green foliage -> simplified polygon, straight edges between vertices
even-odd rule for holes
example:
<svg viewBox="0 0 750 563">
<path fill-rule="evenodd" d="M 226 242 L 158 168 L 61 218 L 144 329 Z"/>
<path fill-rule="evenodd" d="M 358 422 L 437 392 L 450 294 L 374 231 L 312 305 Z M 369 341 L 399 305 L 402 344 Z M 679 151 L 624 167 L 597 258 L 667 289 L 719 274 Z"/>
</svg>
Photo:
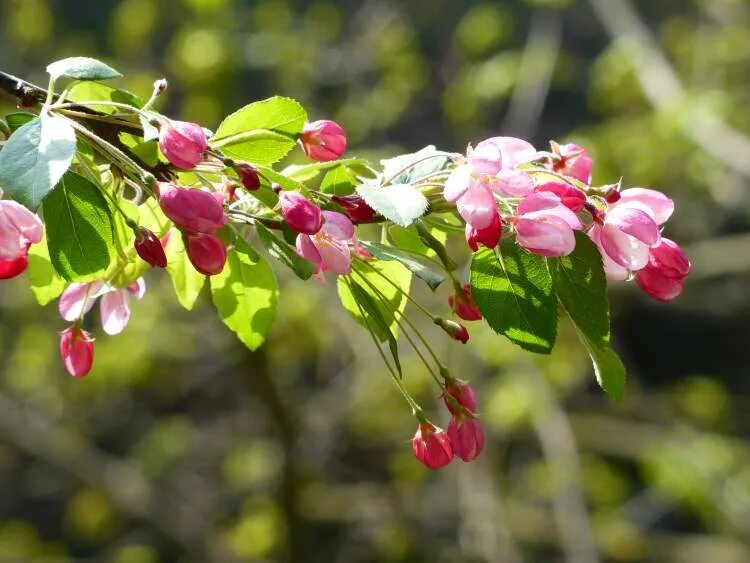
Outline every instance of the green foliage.
<svg viewBox="0 0 750 563">
<path fill-rule="evenodd" d="M 30 285 L 33 293 L 38 303 L 43 306 L 49 303 L 58 297 L 64 289 L 67 283 L 56 271 L 51 262 L 47 245 L 46 235 L 42 241 L 31 246 L 29 250 L 28 259 L 29 265 L 28 269 Z"/>
<path fill-rule="evenodd" d="M 12 133 L 22 126 L 37 118 L 36 114 L 25 112 L 12 112 L 14 113 L 7 114 L 4 119 L 5 119 Z"/>
<path fill-rule="evenodd" d="M 245 243 L 239 239 L 235 248 L 230 250 L 224 270 L 220 274 L 210 277 L 212 299 L 222 320 L 251 351 L 260 347 L 275 319 L 278 294 L 276 279 L 273 271 L 264 259 Z"/>
<path fill-rule="evenodd" d="M 43 113 L 40 118 L 30 121 L 14 132 L 0 153 L 0 184 L 9 196 L 33 211 L 38 208 L 42 200 L 54 187 L 70 166 L 76 150 L 76 138 L 73 128 L 66 119 Z"/>
<path fill-rule="evenodd" d="M 258 222 L 255 226 L 258 237 L 265 247 L 270 255 L 292 269 L 299 278 L 305 280 L 310 278 L 314 272 L 315 268 L 312 263 L 302 258 L 286 243 L 268 229 Z"/>
<path fill-rule="evenodd" d="M 441 151 L 436 150 L 435 146 L 430 145 L 416 152 L 401 155 L 388 159 L 382 160 L 384 180 L 394 184 L 410 184 L 432 174 L 446 169 L 452 161 Z"/>
<path fill-rule="evenodd" d="M 360 181 L 350 168 L 343 164 L 332 168 L 325 174 L 319 188 L 321 192 L 339 195 L 348 195 L 352 193 Z"/>
<path fill-rule="evenodd" d="M 74 84 L 68 91 L 66 99 L 77 102 L 90 101 L 108 101 L 131 105 L 135 107 L 141 107 L 144 103 L 142 99 L 136 95 L 125 90 L 114 88 L 108 85 L 91 81 L 85 81 Z M 118 108 L 107 105 L 92 105 L 88 107 L 93 110 L 108 114 L 116 113 L 122 111 Z"/>
<path fill-rule="evenodd" d="M 165 250 L 167 261 L 167 271 L 170 277 L 177 299 L 181 306 L 187 310 L 192 310 L 205 283 L 206 277 L 194 268 L 187 255 L 181 235 L 178 230 L 173 230 L 170 234 Z"/>
<path fill-rule="evenodd" d="M 47 67 L 47 71 L 53 80 L 64 77 L 80 80 L 102 80 L 123 77 L 120 73 L 104 63 L 95 59 L 87 57 L 71 57 L 51 63 Z"/>
<path fill-rule="evenodd" d="M 544 258 L 527 252 L 506 237 L 500 246 L 499 255 L 489 248 L 474 254 L 471 266 L 471 282 L 472 294 L 479 309 L 491 328 L 530 352 L 549 354 L 556 339 L 557 311 L 557 301 L 553 291 L 552 281 Z"/>
<path fill-rule="evenodd" d="M 382 187 L 378 182 L 369 182 L 360 185 L 356 188 L 357 192 L 371 208 L 395 223 L 404 227 L 408 226 L 425 213 L 429 203 L 420 190 L 408 184 L 394 184 Z"/>
<path fill-rule="evenodd" d="M 45 200 L 44 209 L 50 258 L 57 272 L 64 278 L 70 281 L 90 281 L 100 278 L 109 266 L 113 255 L 115 234 L 112 215 L 108 204 L 98 187 L 87 179 L 69 171 Z"/>
<path fill-rule="evenodd" d="M 426 265 L 411 254 L 393 246 L 387 246 L 376 242 L 366 241 L 360 241 L 360 244 L 372 255 L 381 260 L 388 261 L 393 260 L 397 261 L 403 265 L 424 282 L 434 291 L 441 283 L 445 281 L 445 275 Z"/>
<path fill-rule="evenodd" d="M 265 100 L 252 103 L 229 115 L 219 126 L 211 144 L 233 158 L 245 160 L 250 162 L 269 165 L 283 158 L 294 146 L 307 118 L 304 108 L 297 102 L 289 98 L 276 96 Z"/>
</svg>

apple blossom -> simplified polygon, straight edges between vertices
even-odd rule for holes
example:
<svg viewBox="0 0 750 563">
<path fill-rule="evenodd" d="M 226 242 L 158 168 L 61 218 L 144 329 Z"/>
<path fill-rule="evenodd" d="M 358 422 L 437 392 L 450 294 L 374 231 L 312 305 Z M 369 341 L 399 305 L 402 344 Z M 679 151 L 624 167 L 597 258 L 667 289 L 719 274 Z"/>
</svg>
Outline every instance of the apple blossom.
<svg viewBox="0 0 750 563">
<path fill-rule="evenodd" d="M 203 160 L 203 156 L 208 147 L 208 143 L 205 132 L 199 124 L 180 121 L 171 121 L 161 126 L 159 134 L 159 146 L 163 154 L 173 165 L 183 169 L 192 169 Z"/>
<path fill-rule="evenodd" d="M 284 219 L 291 228 L 299 233 L 310 235 L 317 233 L 320 229 L 322 225 L 322 218 L 321 209 L 300 193 L 295 191 L 281 191 L 279 194 L 279 202 L 282 214 Z"/>
<path fill-rule="evenodd" d="M 412 446 L 414 454 L 419 461 L 427 467 L 431 469 L 437 469 L 449 464 L 453 457 L 453 452 L 451 443 L 445 431 L 427 421 L 420 423 L 416 432 L 412 440 Z"/>
<path fill-rule="evenodd" d="M 73 325 L 60 333 L 60 341 L 59 346 L 61 358 L 69 374 L 74 377 L 82 377 L 87 375 L 90 371 L 92 367 L 94 356 L 94 340 L 89 333 L 76 325 Z"/>
<path fill-rule="evenodd" d="M 134 244 L 135 249 L 140 258 L 153 267 L 165 268 L 167 265 L 167 260 L 162 241 L 150 230 L 143 227 L 138 227 L 135 231 L 136 238 Z"/>
<path fill-rule="evenodd" d="M 97 281 L 90 283 L 74 283 L 68 286 L 61 295 L 58 304 L 59 313 L 64 320 L 72 322 L 81 318 L 91 310 L 96 300 L 100 298 L 100 317 L 103 330 L 110 335 L 120 334 L 126 327 L 130 318 L 129 300 L 131 295 L 140 301 L 145 293 L 145 281 L 140 278 L 125 288 L 118 289 L 102 281 Z"/>
<path fill-rule="evenodd" d="M 187 254 L 190 261 L 198 272 L 208 276 L 212 276 L 222 272 L 227 258 L 227 251 L 223 242 L 213 234 L 206 233 L 186 232 L 183 238 Z"/>
<path fill-rule="evenodd" d="M 582 229 L 582 224 L 576 214 L 563 204 L 562 199 L 554 193 L 544 191 L 530 194 L 519 204 L 515 220 L 516 238 L 519 245 L 534 253 L 548 257 L 564 256 L 570 254 L 575 248 L 574 230 Z"/>
<path fill-rule="evenodd" d="M 37 243 L 42 240 L 44 230 L 43 225 L 39 217 L 17 202 L 12 200 L 0 200 L 0 260 L 14 260 L 19 257 L 27 254 L 28 245 Z"/>
<path fill-rule="evenodd" d="M 330 120 L 320 120 L 306 123 L 300 136 L 299 143 L 306 155 L 313 160 L 324 162 L 335 160 L 342 156 L 346 150 L 347 144 L 347 138 L 344 130 L 337 122 Z"/>
<path fill-rule="evenodd" d="M 447 434 L 449 438 L 453 452 L 465 462 L 473 461 L 483 450 L 485 443 L 485 435 L 481 425 L 473 414 L 464 409 L 463 411 L 453 416 L 450 421 L 447 430 Z"/>
<path fill-rule="evenodd" d="M 471 294 L 471 287 L 468 283 L 464 285 L 456 287 L 454 294 L 449 297 L 449 304 L 453 312 L 462 319 L 468 321 L 474 321 L 483 319 L 481 313 L 477 307 Z"/>
<path fill-rule="evenodd" d="M 227 222 L 227 216 L 222 205 L 216 198 L 212 192 L 197 189 L 180 187 L 169 183 L 161 182 L 158 187 L 158 202 L 165 215 L 180 227 L 192 232 L 211 233 L 220 228 Z"/>
<path fill-rule="evenodd" d="M 299 255 L 316 265 L 316 273 L 320 274 L 328 270 L 340 275 L 346 275 L 351 273 L 351 255 L 350 244 L 355 244 L 355 233 L 353 225 L 349 218 L 340 213 L 325 210 L 322 214 L 323 223 L 321 228 L 313 235 L 301 233 L 297 236 L 296 249 Z"/>
</svg>

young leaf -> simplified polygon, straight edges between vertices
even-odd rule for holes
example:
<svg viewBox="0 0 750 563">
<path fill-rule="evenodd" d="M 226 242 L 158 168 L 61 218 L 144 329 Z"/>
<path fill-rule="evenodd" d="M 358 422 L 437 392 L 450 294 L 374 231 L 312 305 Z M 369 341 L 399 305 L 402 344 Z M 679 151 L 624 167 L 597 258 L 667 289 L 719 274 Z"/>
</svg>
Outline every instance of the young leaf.
<svg viewBox="0 0 750 563">
<path fill-rule="evenodd" d="M 576 233 L 576 249 L 569 256 L 547 260 L 554 287 L 559 299 L 575 326 L 592 359 L 597 379 L 601 387 L 615 398 L 621 397 L 624 391 L 625 379 L 625 369 L 615 352 L 610 347 L 609 305 L 606 294 L 606 280 L 600 253 L 593 242 L 584 233 Z"/>
<path fill-rule="evenodd" d="M 262 343 L 275 318 L 278 292 L 275 276 L 267 262 L 240 239 L 235 248 L 229 252 L 226 265 L 223 272 L 210 278 L 212 298 L 222 320 L 250 350 L 256 350 Z"/>
<path fill-rule="evenodd" d="M 108 203 L 97 187 L 87 179 L 69 171 L 44 201 L 44 216 L 46 225 L 50 258 L 57 272 L 64 278 L 70 281 L 90 281 L 98 278 L 106 271 L 110 264 L 114 250 L 114 234 L 113 220 Z"/>
<path fill-rule="evenodd" d="M 356 191 L 365 201 L 369 206 L 388 219 L 399 225 L 406 227 L 426 212 L 428 206 L 428 202 L 424 195 L 416 188 L 408 184 L 395 184 L 383 187 L 376 183 L 365 183 L 357 187 Z"/>
<path fill-rule="evenodd" d="M 355 174 L 354 175 L 346 165 L 340 165 L 330 169 L 325 175 L 322 180 L 319 189 L 321 192 L 339 195 L 348 195 L 352 194 L 359 181 Z"/>
<path fill-rule="evenodd" d="M 445 277 L 439 272 L 422 263 L 411 254 L 405 252 L 398 247 L 388 246 L 376 242 L 364 241 L 359 242 L 367 251 L 378 259 L 388 261 L 393 260 L 398 261 L 424 282 L 434 291 L 441 283 L 445 281 Z"/>
<path fill-rule="evenodd" d="M 71 78 L 79 80 L 102 80 L 123 77 L 120 73 L 104 63 L 95 59 L 87 57 L 71 57 L 54 62 L 48 65 L 46 70 L 50 75 L 52 79 L 57 79 L 63 77 Z"/>
<path fill-rule="evenodd" d="M 177 230 L 173 230 L 170 234 L 165 250 L 167 261 L 167 271 L 170 277 L 177 299 L 181 306 L 187 310 L 192 310 L 205 283 L 206 277 L 195 270 L 187 255 L 182 238 Z"/>
<path fill-rule="evenodd" d="M 275 96 L 268 99 L 250 104 L 229 115 L 219 126 L 210 144 L 215 148 L 221 148 L 224 153 L 233 158 L 244 160 L 254 163 L 270 165 L 284 157 L 294 146 L 307 118 L 306 112 L 298 102 L 289 98 Z"/>
<path fill-rule="evenodd" d="M 493 250 L 487 249 L 474 254 L 471 267 L 471 290 L 476 304 L 491 328 L 525 349 L 537 353 L 549 354 L 556 339 L 557 311 L 557 300 L 554 294 L 551 279 L 544 258 L 524 251 L 512 240 L 505 239 L 500 248 L 500 258 Z"/>
<path fill-rule="evenodd" d="M 143 106 L 144 102 L 140 97 L 135 94 L 125 90 L 114 88 L 105 84 L 88 81 L 73 84 L 73 86 L 67 92 L 66 99 L 74 102 L 93 101 L 107 101 L 121 103 L 131 105 L 139 108 Z M 110 105 L 93 105 L 88 107 L 96 111 L 103 113 L 111 114 L 121 112 L 121 109 Z"/>
<path fill-rule="evenodd" d="M 280 239 L 268 229 L 260 223 L 256 223 L 255 227 L 259 238 L 271 256 L 283 263 L 294 271 L 297 276 L 304 280 L 309 279 L 314 272 L 315 268 L 312 263 L 302 258 L 285 242 Z"/>
<path fill-rule="evenodd" d="M 42 200 L 60 180 L 70 166 L 76 150 L 76 138 L 74 130 L 66 119 L 50 115 L 44 111 L 39 118 L 28 122 L 13 133 L 0 154 L 0 184 L 8 196 L 35 212 Z"/>
<path fill-rule="evenodd" d="M 33 245 L 29 248 L 28 261 L 29 264 L 28 269 L 31 288 L 34 295 L 38 303 L 43 306 L 49 303 L 58 297 L 66 287 L 67 283 L 55 270 L 51 262 L 47 246 L 46 236 L 38 243 Z"/>
<path fill-rule="evenodd" d="M 38 117 L 35 114 L 26 112 L 14 112 L 5 116 L 4 120 L 5 119 L 11 131 L 14 132 L 22 126 Z"/>
</svg>

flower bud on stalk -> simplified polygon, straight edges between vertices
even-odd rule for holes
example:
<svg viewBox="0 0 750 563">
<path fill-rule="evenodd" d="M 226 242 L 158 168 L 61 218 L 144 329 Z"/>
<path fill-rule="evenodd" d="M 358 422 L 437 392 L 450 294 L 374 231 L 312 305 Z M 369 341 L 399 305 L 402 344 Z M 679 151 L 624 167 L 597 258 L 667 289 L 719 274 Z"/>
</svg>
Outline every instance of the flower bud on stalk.
<svg viewBox="0 0 750 563">
<path fill-rule="evenodd" d="M 356 224 L 371 222 L 378 214 L 365 202 L 363 198 L 358 195 L 352 195 L 342 196 L 334 195 L 331 200 L 339 205 L 352 222 Z"/>
<path fill-rule="evenodd" d="M 255 168 L 248 164 L 239 164 L 235 169 L 244 188 L 249 191 L 255 191 L 260 188 L 261 182 L 259 174 Z"/>
<path fill-rule="evenodd" d="M 284 219 L 291 228 L 299 233 L 311 235 L 315 234 L 322 228 L 323 222 L 321 209 L 304 196 L 298 192 L 292 191 L 281 191 L 279 194 L 279 202 L 282 214 Z"/>
<path fill-rule="evenodd" d="M 471 412 L 465 409 L 451 418 L 447 431 L 448 436 L 454 453 L 465 462 L 473 461 L 483 450 L 485 443 L 485 436 L 481 425 Z"/>
<path fill-rule="evenodd" d="M 475 303 L 471 293 L 471 287 L 468 283 L 463 286 L 456 286 L 454 295 L 449 296 L 449 304 L 453 312 L 462 319 L 468 321 L 476 321 L 482 319 L 482 315 Z"/>
<path fill-rule="evenodd" d="M 179 187 L 172 184 L 162 182 L 158 184 L 158 200 L 161 208 L 165 215 L 180 227 L 192 232 L 211 233 L 220 228 L 228 221 L 222 205 L 211 192 L 197 189 Z"/>
<path fill-rule="evenodd" d="M 204 154 L 208 147 L 208 143 L 205 132 L 200 125 L 181 121 L 171 121 L 161 126 L 159 137 L 159 146 L 163 154 L 173 165 L 183 169 L 192 169 L 203 160 Z"/>
<path fill-rule="evenodd" d="M 162 241 L 158 238 L 154 232 L 144 227 L 138 227 L 135 231 L 136 238 L 134 244 L 137 254 L 145 261 L 153 267 L 165 268 L 167 265 L 167 260 Z"/>
<path fill-rule="evenodd" d="M 300 146 L 308 157 L 314 160 L 323 162 L 335 160 L 345 153 L 347 142 L 346 134 L 342 127 L 336 122 L 329 120 L 320 120 L 306 123 L 299 139 Z"/>
<path fill-rule="evenodd" d="M 460 408 L 464 408 L 471 412 L 476 412 L 476 397 L 475 392 L 471 386 L 454 378 L 446 379 L 445 388 L 445 392 L 443 398 L 447 408 L 454 415 L 460 412 Z"/>
<path fill-rule="evenodd" d="M 92 367 L 94 356 L 94 340 L 88 332 L 75 325 L 73 325 L 60 333 L 60 354 L 67 371 L 72 377 L 82 377 L 88 374 Z"/>
<path fill-rule="evenodd" d="M 412 445 L 414 454 L 419 461 L 427 467 L 431 469 L 437 469 L 449 464 L 453 457 L 453 452 L 449 438 L 445 432 L 428 421 L 419 424 L 418 428 L 415 435 L 412 440 Z"/>
<path fill-rule="evenodd" d="M 196 270 L 202 274 L 209 276 L 215 275 L 222 272 L 227 258 L 227 253 L 226 248 L 221 240 L 213 234 L 188 232 L 184 234 L 184 243 L 188 257 Z"/>
<path fill-rule="evenodd" d="M 453 321 L 440 318 L 441 317 L 434 317 L 433 319 L 434 323 L 441 327 L 443 330 L 455 340 L 459 341 L 464 344 L 468 342 L 469 338 L 469 334 L 466 328 L 462 325 Z"/>
</svg>

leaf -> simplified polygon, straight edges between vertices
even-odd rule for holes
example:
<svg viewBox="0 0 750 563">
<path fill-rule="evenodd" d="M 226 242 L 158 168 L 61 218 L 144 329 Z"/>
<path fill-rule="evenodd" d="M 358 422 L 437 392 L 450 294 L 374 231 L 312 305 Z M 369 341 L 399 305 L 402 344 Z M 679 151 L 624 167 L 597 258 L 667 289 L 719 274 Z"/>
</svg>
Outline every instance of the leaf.
<svg viewBox="0 0 750 563">
<path fill-rule="evenodd" d="M 574 324 L 593 361 L 598 382 L 605 391 L 618 399 L 624 393 L 625 377 L 625 369 L 615 352 L 610 347 L 610 329 L 609 306 L 606 293 L 607 285 L 600 252 L 592 241 L 584 233 L 576 233 L 576 246 L 573 253 L 566 257 L 546 259 L 557 296 Z"/>
<path fill-rule="evenodd" d="M 12 133 L 25 124 L 37 118 L 36 114 L 25 112 L 14 112 L 5 116 L 5 119 Z"/>
<path fill-rule="evenodd" d="M 293 99 L 278 96 L 250 104 L 229 115 L 219 126 L 211 143 L 212 147 L 219 148 L 230 157 L 260 164 L 270 165 L 284 157 L 294 146 L 307 118 L 304 108 Z"/>
<path fill-rule="evenodd" d="M 430 145 L 414 153 L 406 154 L 380 161 L 383 168 L 383 177 L 395 184 L 410 184 L 430 174 L 446 169 L 452 161 L 441 151 L 437 151 L 434 145 Z"/>
<path fill-rule="evenodd" d="M 439 272 L 427 266 L 421 262 L 412 255 L 396 247 L 384 245 L 376 242 L 364 241 L 360 241 L 360 245 L 364 247 L 367 251 L 378 259 L 387 261 L 392 260 L 398 261 L 429 286 L 434 292 L 441 283 L 445 281 L 445 277 Z"/>
<path fill-rule="evenodd" d="M 428 202 L 424 195 L 418 189 L 406 184 L 395 184 L 383 187 L 375 183 L 366 183 L 357 187 L 356 191 L 365 201 L 371 207 L 383 216 L 397 224 L 406 227 L 427 211 Z"/>
<path fill-rule="evenodd" d="M 52 265 L 47 246 L 46 235 L 39 243 L 31 245 L 28 256 L 28 269 L 31 289 L 38 303 L 43 306 L 49 303 L 58 297 L 66 287 L 67 283 L 56 271 Z"/>
<path fill-rule="evenodd" d="M 97 187 L 87 179 L 69 171 L 45 200 L 44 205 L 44 216 L 46 224 L 49 252 L 52 264 L 61 276 L 70 281 L 90 281 L 98 278 L 109 268 L 114 250 L 114 237 L 113 219 L 107 202 Z"/>
<path fill-rule="evenodd" d="M 255 350 L 263 343 L 268 332 L 274 321 L 278 297 L 278 291 L 275 276 L 267 262 L 240 239 L 235 249 L 229 252 L 226 265 L 221 273 L 210 278 L 212 298 L 222 320 L 250 350 Z"/>
<path fill-rule="evenodd" d="M 73 128 L 65 118 L 53 116 L 43 111 L 39 119 L 35 119 L 20 127 L 9 139 L 0 154 L 0 184 L 8 196 L 35 212 L 42 200 L 60 180 L 70 166 L 76 150 L 76 136 Z"/>
<path fill-rule="evenodd" d="M 95 82 L 85 81 L 73 85 L 69 90 L 65 99 L 75 102 L 94 101 L 107 101 L 126 104 L 139 108 L 143 106 L 144 102 L 140 97 L 135 94 L 125 90 L 114 88 L 108 85 Z M 92 105 L 88 108 L 102 113 L 111 114 L 121 112 L 121 109 L 108 105 Z"/>
<path fill-rule="evenodd" d="M 374 300 L 381 314 L 385 320 L 391 334 L 398 336 L 398 325 L 395 311 L 403 312 L 407 301 L 405 294 L 409 292 L 412 278 L 411 272 L 398 262 L 388 261 L 368 261 L 366 265 L 355 265 L 355 272 L 352 276 Z M 340 276 L 338 280 L 338 292 L 343 306 L 359 324 L 366 328 L 371 327 L 379 341 L 384 342 L 388 339 L 388 332 L 377 329 L 378 323 L 365 311 L 367 317 L 363 317 L 356 300 L 346 283 L 344 278 Z"/>
<path fill-rule="evenodd" d="M 357 158 L 346 158 L 333 161 L 315 162 L 304 164 L 293 164 L 284 168 L 281 173 L 299 182 L 306 182 L 315 178 L 322 172 L 326 172 L 338 167 L 343 166 L 350 168 L 355 168 L 360 171 L 368 165 L 367 161 Z"/>
<path fill-rule="evenodd" d="M 47 66 L 47 71 L 53 79 L 64 77 L 82 80 L 102 80 L 122 77 L 122 74 L 104 63 L 95 59 L 87 57 L 72 57 L 53 62 Z"/>
<path fill-rule="evenodd" d="M 173 230 L 170 234 L 165 250 L 167 261 L 167 271 L 170 277 L 177 299 L 181 306 L 187 310 L 192 310 L 205 283 L 206 277 L 194 268 L 188 257 L 179 231 Z"/>
<path fill-rule="evenodd" d="M 319 190 L 324 193 L 328 193 L 338 195 L 348 195 L 352 194 L 359 181 L 355 174 L 354 175 L 346 165 L 340 165 L 330 169 L 325 175 L 320 183 Z"/>
<path fill-rule="evenodd" d="M 378 334 L 385 334 L 388 342 L 389 348 L 399 375 L 403 376 L 398 350 L 398 346 L 397 341 L 379 307 L 373 296 L 369 293 L 361 286 L 349 278 L 346 278 L 346 283 L 359 309 L 360 316 L 366 318 L 368 323 L 372 323 L 375 326 L 365 326 L 370 331 L 377 337 Z"/>
<path fill-rule="evenodd" d="M 271 256 L 283 263 L 294 271 L 299 278 L 306 280 L 310 278 L 315 270 L 315 266 L 310 262 L 300 257 L 289 245 L 274 234 L 267 228 L 258 222 L 255 226 L 259 238 Z"/>
<path fill-rule="evenodd" d="M 471 265 L 471 289 L 476 304 L 491 328 L 525 349 L 532 352 L 549 354 L 555 342 L 557 319 L 557 300 L 554 294 L 551 279 L 544 258 L 524 251 L 512 240 L 505 239 L 501 244 L 501 258 L 488 248 L 475 254 Z"/>
</svg>

